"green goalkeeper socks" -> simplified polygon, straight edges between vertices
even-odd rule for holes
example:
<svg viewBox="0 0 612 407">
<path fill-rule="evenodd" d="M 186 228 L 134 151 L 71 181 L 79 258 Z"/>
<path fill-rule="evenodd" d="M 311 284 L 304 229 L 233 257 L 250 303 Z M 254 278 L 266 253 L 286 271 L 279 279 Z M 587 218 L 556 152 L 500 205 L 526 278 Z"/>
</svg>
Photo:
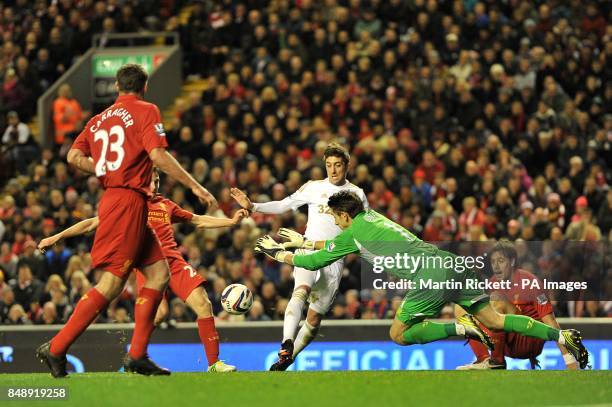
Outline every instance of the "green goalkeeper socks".
<svg viewBox="0 0 612 407">
<path fill-rule="evenodd" d="M 439 340 L 458 335 L 457 330 L 457 325 L 454 323 L 436 323 L 428 321 L 424 321 L 416 324 L 407 329 L 403 334 L 403 340 L 407 345 L 416 344 L 423 344 Z M 505 314 L 504 327 L 504 331 L 509 332 L 513 332 L 528 336 L 546 340 L 559 341 L 559 330 L 526 316 Z"/>
<path fill-rule="evenodd" d="M 506 314 L 504 321 L 504 331 L 518 333 L 527 336 L 538 338 L 544 340 L 549 340 L 558 341 L 559 337 L 559 330 L 551 327 L 541 322 L 539 322 L 529 317 L 521 315 L 516 315 Z"/>
<path fill-rule="evenodd" d="M 407 345 L 416 344 L 423 344 L 443 339 L 457 335 L 456 324 L 454 323 L 437 323 L 426 321 L 415 324 L 403 332 L 403 337 L 404 341 Z"/>
</svg>

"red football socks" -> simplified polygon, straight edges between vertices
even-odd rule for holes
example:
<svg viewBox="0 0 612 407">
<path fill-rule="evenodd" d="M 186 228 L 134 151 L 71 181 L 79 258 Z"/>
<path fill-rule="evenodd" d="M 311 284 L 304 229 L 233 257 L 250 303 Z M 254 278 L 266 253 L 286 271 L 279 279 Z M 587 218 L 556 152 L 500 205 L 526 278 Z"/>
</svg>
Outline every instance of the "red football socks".
<svg viewBox="0 0 612 407">
<path fill-rule="evenodd" d="M 108 305 L 109 301 L 98 291 L 93 287 L 80 299 L 72 315 L 65 325 L 51 341 L 50 349 L 52 354 L 56 356 L 61 356 L 65 354 L 70 346 L 86 329 L 96 318 L 101 311 Z"/>
<path fill-rule="evenodd" d="M 474 353 L 477 359 L 477 362 L 480 362 L 490 357 L 488 349 L 484 344 L 476 340 L 472 339 L 469 340 L 469 345 Z"/>
<path fill-rule="evenodd" d="M 135 306 L 135 326 L 129 354 L 133 359 L 140 359 L 146 355 L 147 347 L 152 333 L 154 329 L 154 318 L 158 307 L 162 298 L 162 292 L 151 288 L 143 287 L 140 291 Z"/>
<path fill-rule="evenodd" d="M 219 353 L 219 337 L 215 326 L 214 317 L 201 318 L 197 320 L 199 336 L 204 347 L 209 366 L 213 365 L 214 363 L 218 361 Z"/>
<path fill-rule="evenodd" d="M 491 356 L 492 361 L 503 364 L 505 361 L 506 336 L 506 333 L 502 331 L 503 332 L 490 332 L 495 346 Z"/>
</svg>

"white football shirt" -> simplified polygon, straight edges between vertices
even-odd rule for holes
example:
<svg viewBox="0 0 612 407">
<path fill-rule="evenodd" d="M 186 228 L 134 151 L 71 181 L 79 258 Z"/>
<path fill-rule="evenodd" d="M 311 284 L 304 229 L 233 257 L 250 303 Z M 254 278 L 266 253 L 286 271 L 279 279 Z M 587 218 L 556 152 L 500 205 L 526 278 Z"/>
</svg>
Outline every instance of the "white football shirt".
<svg viewBox="0 0 612 407">
<path fill-rule="evenodd" d="M 365 209 L 369 208 L 367 198 L 363 190 L 347 180 L 343 185 L 337 186 L 332 184 L 327 177 L 325 180 L 310 181 L 305 184 L 293 194 L 281 201 L 276 201 L 264 203 L 254 203 L 253 209 L 258 212 L 272 214 L 278 214 L 283 213 L 290 209 L 295 210 L 304 205 L 308 205 L 308 218 L 305 236 L 308 240 L 318 241 L 334 239 L 342 230 L 334 223 L 334 219 L 327 204 L 329 197 L 340 191 L 347 190 L 354 192 L 361 198 Z"/>
</svg>

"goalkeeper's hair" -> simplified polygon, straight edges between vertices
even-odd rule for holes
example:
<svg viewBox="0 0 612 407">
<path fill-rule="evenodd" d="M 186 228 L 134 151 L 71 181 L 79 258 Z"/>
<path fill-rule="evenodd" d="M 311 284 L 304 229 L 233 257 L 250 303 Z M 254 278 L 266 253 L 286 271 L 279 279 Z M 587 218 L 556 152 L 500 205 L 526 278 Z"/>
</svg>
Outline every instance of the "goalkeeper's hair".
<svg viewBox="0 0 612 407">
<path fill-rule="evenodd" d="M 512 266 L 515 266 L 518 258 L 517 252 L 513 244 L 509 241 L 504 240 L 497 243 L 495 245 L 489 252 L 488 255 L 489 259 L 491 259 L 494 253 L 499 253 L 503 256 L 508 259 Z"/>
<path fill-rule="evenodd" d="M 334 142 L 329 144 L 326 148 L 324 152 L 324 158 L 325 160 L 330 157 L 337 157 L 342 159 L 345 165 L 348 165 L 350 159 L 350 155 L 347 149 L 337 143 Z"/>
<path fill-rule="evenodd" d="M 341 191 L 334 194 L 330 197 L 328 201 L 328 205 L 333 211 L 337 213 L 342 212 L 348 213 L 351 218 L 355 218 L 358 214 L 364 211 L 364 207 L 362 201 L 356 193 L 349 191 Z"/>
</svg>

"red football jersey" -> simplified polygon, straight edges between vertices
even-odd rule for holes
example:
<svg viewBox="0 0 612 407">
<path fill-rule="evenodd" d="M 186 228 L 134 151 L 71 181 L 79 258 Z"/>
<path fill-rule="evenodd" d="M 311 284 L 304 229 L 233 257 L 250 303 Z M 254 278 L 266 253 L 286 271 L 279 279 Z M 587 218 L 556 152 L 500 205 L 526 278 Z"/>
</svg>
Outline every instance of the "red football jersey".
<svg viewBox="0 0 612 407">
<path fill-rule="evenodd" d="M 113 105 L 91 119 L 73 144 L 72 148 L 80 150 L 86 155 L 93 157 L 96 175 L 101 181 L 104 188 L 130 188 L 147 194 L 151 194 L 150 187 L 152 168 L 152 162 L 148 155 L 153 148 L 164 148 L 168 147 L 162 123 L 159 110 L 154 104 L 143 101 L 134 94 L 120 95 Z"/>
<path fill-rule="evenodd" d="M 172 226 L 173 223 L 183 223 L 191 221 L 194 215 L 190 212 L 183 209 L 171 200 L 158 196 L 154 196 L 148 202 L 148 223 L 155 232 L 160 241 L 163 253 L 166 258 L 183 258 L 178 249 Z"/>
<path fill-rule="evenodd" d="M 511 288 L 507 290 L 497 290 L 497 292 L 502 293 L 507 300 L 515 306 L 520 314 L 539 320 L 546 315 L 553 313 L 553 308 L 542 288 L 543 284 L 538 278 L 528 271 L 520 269 L 516 269 L 512 275 L 511 280 Z M 537 280 L 539 288 L 531 288 L 531 282 Z M 490 281 L 497 281 L 497 279 L 493 276 Z"/>
</svg>

